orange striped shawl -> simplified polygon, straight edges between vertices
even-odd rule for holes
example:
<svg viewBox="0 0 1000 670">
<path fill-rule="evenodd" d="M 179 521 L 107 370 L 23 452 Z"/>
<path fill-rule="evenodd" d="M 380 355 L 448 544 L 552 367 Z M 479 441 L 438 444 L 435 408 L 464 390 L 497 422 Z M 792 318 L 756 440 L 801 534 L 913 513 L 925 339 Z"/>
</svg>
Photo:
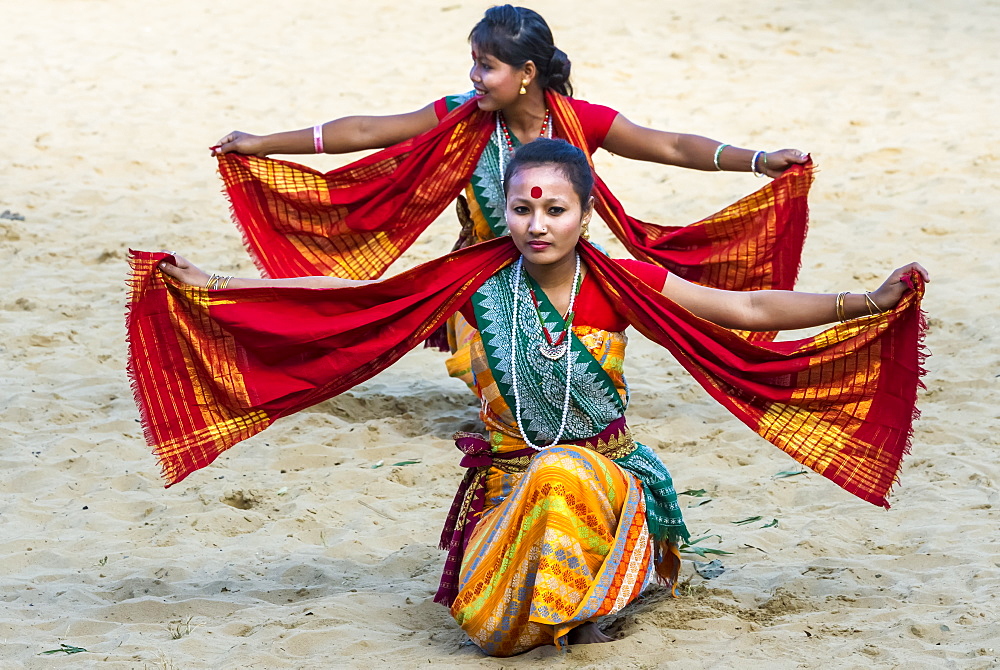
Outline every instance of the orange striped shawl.
<svg viewBox="0 0 1000 670">
<path fill-rule="evenodd" d="M 494 114 L 481 111 L 473 99 L 449 113 L 437 126 L 427 132 L 325 174 L 292 162 L 234 154 L 219 157 L 219 167 L 235 220 L 251 255 L 265 276 L 280 277 L 326 275 L 362 279 L 378 278 L 465 187 L 494 127 Z M 790 289 L 794 286 L 807 227 L 807 194 L 812 181 L 812 166 L 796 166 L 755 193 L 705 219 L 684 227 L 658 225 L 631 218 L 604 182 L 597 176 L 595 190 L 597 211 L 634 257 L 659 265 L 687 279 L 720 288 L 736 290 L 775 288 Z M 586 141 L 578 117 L 567 99 L 549 91 L 548 102 L 556 134 L 586 151 Z"/>
<path fill-rule="evenodd" d="M 378 283 L 341 289 L 266 288 L 210 290 L 175 283 L 156 269 L 164 253 L 132 252 L 128 319 L 129 371 L 147 440 L 158 457 L 170 485 L 212 462 L 219 454 L 280 418 L 343 392 L 390 366 L 459 308 L 487 278 L 518 256 L 512 241 L 507 236 L 460 250 Z M 891 312 L 835 326 L 815 336 L 794 341 L 754 343 L 690 314 L 582 240 L 578 248 L 591 274 L 636 329 L 671 352 L 707 392 L 753 430 L 797 460 L 866 501 L 885 506 L 909 440 L 921 370 L 921 280 L 914 274 L 910 291 Z"/>
</svg>

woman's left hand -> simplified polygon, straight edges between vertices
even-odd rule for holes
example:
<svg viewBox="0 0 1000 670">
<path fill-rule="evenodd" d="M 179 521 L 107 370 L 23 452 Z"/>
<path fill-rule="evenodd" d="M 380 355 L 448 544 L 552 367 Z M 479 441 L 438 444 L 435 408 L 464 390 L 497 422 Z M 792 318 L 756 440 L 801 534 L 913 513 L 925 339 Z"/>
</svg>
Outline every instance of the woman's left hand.
<svg viewBox="0 0 1000 670">
<path fill-rule="evenodd" d="M 930 282 L 929 272 L 918 263 L 914 262 L 894 270 L 878 289 L 869 294 L 879 308 L 883 312 L 893 309 L 910 287 L 902 280 L 914 271 L 918 272 L 925 282 Z"/>
<path fill-rule="evenodd" d="M 774 178 L 779 176 L 792 166 L 805 163 L 810 159 L 810 155 L 804 152 L 794 149 L 783 149 L 778 151 L 768 152 L 759 160 L 758 168 L 765 174 L 770 177 Z"/>
</svg>

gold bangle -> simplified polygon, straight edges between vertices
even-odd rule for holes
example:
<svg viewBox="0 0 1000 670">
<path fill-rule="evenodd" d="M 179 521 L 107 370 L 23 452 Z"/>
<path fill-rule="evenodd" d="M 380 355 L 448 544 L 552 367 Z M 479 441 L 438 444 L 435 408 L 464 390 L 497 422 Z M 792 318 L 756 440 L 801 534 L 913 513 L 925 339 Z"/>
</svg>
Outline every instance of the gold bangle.
<svg viewBox="0 0 1000 670">
<path fill-rule="evenodd" d="M 218 286 L 218 290 L 223 290 L 227 288 L 231 279 L 234 277 L 231 276 L 224 276 L 221 280 Z"/>
<path fill-rule="evenodd" d="M 851 293 L 845 291 L 838 294 L 836 301 L 836 314 L 838 321 L 842 323 L 846 321 L 847 319 L 844 305 L 845 297 Z"/>
<path fill-rule="evenodd" d="M 222 277 L 214 273 L 213 272 L 207 281 L 205 287 L 208 290 L 214 290 L 218 287 L 218 283 Z"/>
<path fill-rule="evenodd" d="M 882 310 L 877 304 L 871 296 L 869 292 L 865 292 L 864 294 L 869 311 L 869 315 L 883 314 L 885 310 Z M 872 311 L 874 308 L 874 312 Z"/>
</svg>

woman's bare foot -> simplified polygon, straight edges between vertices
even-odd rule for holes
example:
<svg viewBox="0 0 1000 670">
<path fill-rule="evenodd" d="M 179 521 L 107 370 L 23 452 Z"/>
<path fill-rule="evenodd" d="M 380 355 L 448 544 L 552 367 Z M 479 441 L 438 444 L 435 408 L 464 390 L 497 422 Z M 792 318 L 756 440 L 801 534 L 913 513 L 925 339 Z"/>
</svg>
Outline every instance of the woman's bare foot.
<svg viewBox="0 0 1000 670">
<path fill-rule="evenodd" d="M 594 622 L 587 622 L 571 630 L 568 634 L 568 643 L 572 645 L 577 644 L 600 643 L 610 642 L 614 640 L 602 632 Z"/>
</svg>

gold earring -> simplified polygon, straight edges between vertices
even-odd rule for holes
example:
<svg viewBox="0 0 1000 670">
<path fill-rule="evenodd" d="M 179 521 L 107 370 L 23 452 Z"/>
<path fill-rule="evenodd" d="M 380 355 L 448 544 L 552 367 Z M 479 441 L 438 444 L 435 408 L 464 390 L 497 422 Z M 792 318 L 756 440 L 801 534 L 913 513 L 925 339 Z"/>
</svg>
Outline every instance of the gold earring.
<svg viewBox="0 0 1000 670">
<path fill-rule="evenodd" d="M 581 233 L 581 237 L 586 240 L 590 240 L 589 231 L 589 225 L 590 221 L 589 216 L 583 223 Z"/>
<path fill-rule="evenodd" d="M 526 86 L 529 83 L 528 80 L 522 80 L 522 82 L 519 93 L 521 95 L 525 95 L 527 92 Z"/>
</svg>

